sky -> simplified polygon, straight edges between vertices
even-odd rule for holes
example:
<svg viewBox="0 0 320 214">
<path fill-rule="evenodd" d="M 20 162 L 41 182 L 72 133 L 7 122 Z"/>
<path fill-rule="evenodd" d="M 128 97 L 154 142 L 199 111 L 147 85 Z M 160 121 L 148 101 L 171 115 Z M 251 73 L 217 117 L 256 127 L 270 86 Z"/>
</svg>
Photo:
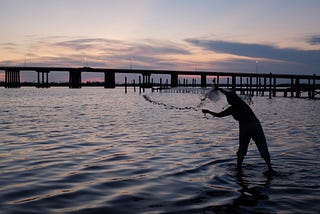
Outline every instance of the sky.
<svg viewBox="0 0 320 214">
<path fill-rule="evenodd" d="M 312 74 L 320 75 L 320 0 L 314 0 L 53 0 L 0 0 L 0 66 L 63 66 L 80 67 L 84 66 L 110 68 L 157 69 L 238 72 L 255 72 L 268 73 Z M 35 75 L 25 74 L 21 77 L 25 80 L 31 80 Z M 4 72 L 0 70 L 0 81 L 4 79 Z M 59 79 L 68 77 L 55 77 Z"/>
</svg>

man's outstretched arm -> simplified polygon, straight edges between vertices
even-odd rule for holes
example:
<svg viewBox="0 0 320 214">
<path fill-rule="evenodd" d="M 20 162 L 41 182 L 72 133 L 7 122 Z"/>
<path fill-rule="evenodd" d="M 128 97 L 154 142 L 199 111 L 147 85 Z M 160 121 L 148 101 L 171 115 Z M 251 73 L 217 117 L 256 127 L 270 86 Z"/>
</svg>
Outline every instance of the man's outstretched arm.
<svg viewBox="0 0 320 214">
<path fill-rule="evenodd" d="M 232 108 L 230 107 L 225 110 L 219 113 L 213 112 L 209 110 L 205 109 L 202 109 L 202 111 L 204 114 L 208 114 L 206 113 L 210 114 L 215 117 L 223 117 L 227 116 L 232 115 Z"/>
</svg>

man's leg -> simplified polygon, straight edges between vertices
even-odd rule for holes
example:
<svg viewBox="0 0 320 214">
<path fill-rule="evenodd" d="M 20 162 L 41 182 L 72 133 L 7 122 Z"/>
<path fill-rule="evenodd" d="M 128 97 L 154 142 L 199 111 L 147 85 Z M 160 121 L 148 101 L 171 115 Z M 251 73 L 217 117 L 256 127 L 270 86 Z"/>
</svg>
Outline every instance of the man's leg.
<svg viewBox="0 0 320 214">
<path fill-rule="evenodd" d="M 240 129 L 239 142 L 239 146 L 237 154 L 237 169 L 240 170 L 242 169 L 242 165 L 244 158 L 247 153 L 248 147 L 251 137 L 249 134 L 244 131 L 245 130 Z"/>
<path fill-rule="evenodd" d="M 254 140 L 256 144 L 261 156 L 265 161 L 267 165 L 269 170 L 272 170 L 270 155 L 269 153 L 267 144 L 265 136 L 263 131 L 261 127 L 260 129 L 257 130 L 257 133 L 253 136 L 253 140 Z"/>
</svg>

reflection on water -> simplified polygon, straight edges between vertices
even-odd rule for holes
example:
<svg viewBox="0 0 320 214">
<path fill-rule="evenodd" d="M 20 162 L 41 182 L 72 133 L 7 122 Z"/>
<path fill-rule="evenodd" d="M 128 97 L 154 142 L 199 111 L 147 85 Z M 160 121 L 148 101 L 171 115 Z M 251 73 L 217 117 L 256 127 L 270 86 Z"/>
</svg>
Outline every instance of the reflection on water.
<svg viewBox="0 0 320 214">
<path fill-rule="evenodd" d="M 169 105 L 158 105 L 147 101 L 137 93 L 124 94 L 121 89 L 107 90 L 99 88 L 85 88 L 78 90 L 62 88 L 40 89 L 24 88 L 20 89 L 0 89 L 0 185 L 0 210 L 5 213 L 94 213 L 98 212 L 119 213 L 279 213 L 317 213 L 320 208 L 320 186 L 318 180 L 320 175 L 319 144 L 320 129 L 319 100 L 311 100 L 280 98 L 270 100 L 266 97 L 254 97 L 253 109 L 262 122 L 268 143 L 275 170 L 279 172 L 278 176 L 269 177 L 264 174 L 266 167 L 253 143 L 251 144 L 243 166 L 243 172 L 240 176 L 236 171 L 236 152 L 238 144 L 238 124 L 231 118 L 219 118 L 206 117 L 200 112 L 185 107 L 196 107 L 199 103 L 199 95 L 191 94 L 147 93 L 150 99 Z M 218 104 L 207 103 L 206 108 L 218 111 L 226 106 L 223 101 Z M 167 108 L 173 105 L 180 108 Z"/>
</svg>

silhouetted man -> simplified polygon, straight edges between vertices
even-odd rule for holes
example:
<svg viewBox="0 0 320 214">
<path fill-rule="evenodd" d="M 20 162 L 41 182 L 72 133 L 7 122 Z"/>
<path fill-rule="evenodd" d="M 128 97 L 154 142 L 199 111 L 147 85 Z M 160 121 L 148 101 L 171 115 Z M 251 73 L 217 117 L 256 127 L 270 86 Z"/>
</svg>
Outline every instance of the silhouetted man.
<svg viewBox="0 0 320 214">
<path fill-rule="evenodd" d="M 265 136 L 261 125 L 258 119 L 251 109 L 235 92 L 231 91 L 226 91 L 222 89 L 215 89 L 219 90 L 226 95 L 227 101 L 231 106 L 225 110 L 219 113 L 217 113 L 204 109 L 201 111 L 204 113 L 208 113 L 216 117 L 224 117 L 230 115 L 232 115 L 234 119 L 239 122 L 239 127 L 240 131 L 239 136 L 239 148 L 237 154 L 237 169 L 241 172 L 242 165 L 244 158 L 247 153 L 249 143 L 252 138 L 254 140 L 261 155 L 264 159 L 268 167 L 268 172 L 275 173 L 275 172 L 272 168 L 270 159 L 270 155 L 268 149 Z"/>
</svg>

